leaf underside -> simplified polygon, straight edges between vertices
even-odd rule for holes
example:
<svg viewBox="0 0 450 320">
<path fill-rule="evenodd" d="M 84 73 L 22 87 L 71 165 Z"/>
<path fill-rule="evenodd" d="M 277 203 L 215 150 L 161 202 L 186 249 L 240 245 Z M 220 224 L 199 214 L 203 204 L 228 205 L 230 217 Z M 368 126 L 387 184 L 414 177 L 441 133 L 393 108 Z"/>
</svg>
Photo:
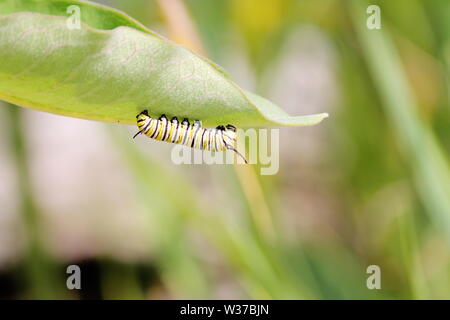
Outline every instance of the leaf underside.
<svg viewBox="0 0 450 320">
<path fill-rule="evenodd" d="M 244 91 L 234 84 L 221 68 L 209 61 L 149 30 L 138 22 L 116 10 L 92 3 L 77 1 L 0 0 L 0 99 L 25 107 L 57 114 L 87 119 L 135 125 L 135 115 L 147 108 L 154 118 L 164 113 L 169 117 L 175 116 L 202 120 L 206 127 L 229 123 L 242 127 L 298 126 L 312 125 L 321 121 L 327 114 L 292 117 L 269 101 L 257 95 Z M 66 9 L 71 5 L 79 5 L 82 24 L 79 29 L 69 29 Z"/>
</svg>

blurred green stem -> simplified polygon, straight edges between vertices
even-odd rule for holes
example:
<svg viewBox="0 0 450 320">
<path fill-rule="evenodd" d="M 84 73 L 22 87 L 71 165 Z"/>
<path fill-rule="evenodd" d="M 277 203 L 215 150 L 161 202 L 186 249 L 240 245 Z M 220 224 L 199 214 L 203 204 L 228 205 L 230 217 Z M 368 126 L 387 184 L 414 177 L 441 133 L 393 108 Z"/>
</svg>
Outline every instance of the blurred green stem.
<svg viewBox="0 0 450 320">
<path fill-rule="evenodd" d="M 268 241 L 275 241 L 275 231 L 271 213 L 267 203 L 260 183 L 253 168 L 248 165 L 243 166 L 241 165 L 234 165 L 235 172 L 237 176 L 244 194 L 247 200 L 251 215 L 251 217 L 258 231 L 262 237 Z"/>
</svg>

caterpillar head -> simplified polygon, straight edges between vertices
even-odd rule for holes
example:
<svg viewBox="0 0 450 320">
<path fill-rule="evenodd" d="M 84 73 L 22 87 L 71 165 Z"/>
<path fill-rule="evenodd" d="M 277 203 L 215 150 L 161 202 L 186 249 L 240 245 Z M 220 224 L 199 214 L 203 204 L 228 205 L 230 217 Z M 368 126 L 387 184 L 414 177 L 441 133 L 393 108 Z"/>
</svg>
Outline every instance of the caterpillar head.
<svg viewBox="0 0 450 320">
<path fill-rule="evenodd" d="M 225 126 L 221 125 L 217 126 L 216 129 L 228 132 L 236 132 L 236 128 L 233 126 L 229 124 Z"/>
<path fill-rule="evenodd" d="M 234 125 L 229 124 L 227 125 L 225 126 L 227 127 L 225 127 L 227 131 L 237 132 L 236 131 L 236 127 L 232 126 Z"/>
<path fill-rule="evenodd" d="M 229 124 L 225 126 L 219 126 L 218 129 L 223 131 L 223 138 L 226 145 L 229 146 L 235 146 L 237 141 L 236 130 L 237 129 L 233 126 Z"/>
<path fill-rule="evenodd" d="M 233 144 L 231 145 L 235 145 L 237 140 L 236 128 L 233 126 L 229 124 L 224 127 L 225 126 L 222 126 L 222 130 L 225 132 L 224 137 L 230 139 L 228 140 L 231 140 L 226 142 Z"/>
<path fill-rule="evenodd" d="M 237 138 L 236 127 L 230 124 L 228 124 L 224 127 L 225 126 L 220 126 L 220 129 L 224 131 L 223 137 L 225 144 L 226 148 L 233 151 L 243 159 L 246 164 L 249 162 L 246 159 L 241 153 L 237 151 Z"/>
</svg>

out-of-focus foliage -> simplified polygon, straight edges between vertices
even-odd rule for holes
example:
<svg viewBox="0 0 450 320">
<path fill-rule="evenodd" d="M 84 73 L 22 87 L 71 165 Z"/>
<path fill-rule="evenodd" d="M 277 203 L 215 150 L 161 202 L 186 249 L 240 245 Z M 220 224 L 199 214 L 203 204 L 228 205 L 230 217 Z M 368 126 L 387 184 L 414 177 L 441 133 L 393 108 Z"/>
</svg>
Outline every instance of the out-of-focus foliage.
<svg viewBox="0 0 450 320">
<path fill-rule="evenodd" d="M 172 10 L 162 9 L 158 1 L 105 1 L 137 18 L 153 29 L 165 34 L 169 28 L 167 14 L 177 15 L 184 8 L 198 33 L 207 56 L 224 67 L 240 86 L 268 97 L 291 114 L 329 112 L 331 119 L 314 128 L 281 128 L 280 169 L 275 176 L 260 176 L 259 167 L 191 165 L 172 165 L 169 145 L 148 141 L 129 142 L 131 133 L 120 127 L 57 117 L 7 106 L 1 108 L 0 154 L 1 158 L 0 213 L 0 294 L 7 297 L 134 298 L 233 298 L 414 299 L 450 297 L 450 258 L 448 196 L 449 110 L 450 10 L 448 1 L 375 1 L 381 8 L 382 29 L 367 30 L 367 3 L 360 1 L 319 0 L 252 1 L 200 0 L 170 1 Z M 65 290 L 65 267 L 70 264 L 80 264 L 86 278 L 84 291 Z M 370 264 L 381 268 L 381 290 L 368 290 L 366 283 Z"/>
</svg>

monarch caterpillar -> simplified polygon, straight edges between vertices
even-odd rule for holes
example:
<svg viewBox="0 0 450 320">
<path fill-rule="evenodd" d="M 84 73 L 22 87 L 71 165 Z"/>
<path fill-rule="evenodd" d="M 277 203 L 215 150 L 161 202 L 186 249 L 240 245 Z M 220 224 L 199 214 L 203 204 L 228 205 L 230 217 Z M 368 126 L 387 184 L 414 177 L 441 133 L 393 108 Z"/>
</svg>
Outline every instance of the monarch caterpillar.
<svg viewBox="0 0 450 320">
<path fill-rule="evenodd" d="M 144 134 L 150 138 L 161 141 L 185 145 L 194 148 L 216 152 L 221 151 L 231 150 L 242 157 L 246 164 L 248 160 L 237 151 L 236 146 L 237 141 L 236 128 L 229 124 L 225 126 L 221 125 L 214 128 L 203 128 L 199 120 L 195 120 L 193 125 L 190 124 L 188 119 L 186 118 L 180 123 L 175 116 L 169 121 L 163 113 L 158 120 L 148 115 L 148 110 L 145 110 L 136 116 L 139 130 L 133 137 L 134 138 L 140 134 Z"/>
</svg>

